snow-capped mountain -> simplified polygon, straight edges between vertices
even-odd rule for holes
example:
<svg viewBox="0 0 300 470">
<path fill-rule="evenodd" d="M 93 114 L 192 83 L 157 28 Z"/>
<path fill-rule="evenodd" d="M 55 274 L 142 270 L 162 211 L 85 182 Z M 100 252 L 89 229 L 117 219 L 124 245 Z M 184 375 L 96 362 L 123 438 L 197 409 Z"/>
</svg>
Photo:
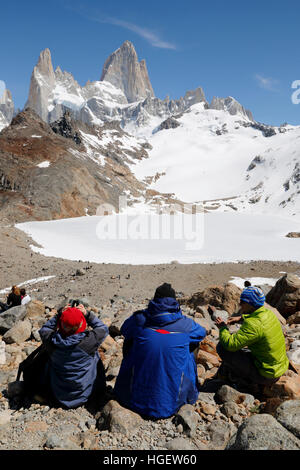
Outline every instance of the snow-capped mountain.
<svg viewBox="0 0 300 470">
<path fill-rule="evenodd" d="M 137 131 L 140 127 L 144 127 L 150 122 L 152 117 L 157 117 L 158 123 L 174 115 L 182 113 L 194 104 L 202 102 L 208 108 L 228 110 L 229 114 L 239 114 L 248 119 L 253 120 L 252 114 L 231 97 L 225 98 L 214 98 L 210 106 L 207 102 L 202 87 L 186 92 L 185 96 L 177 100 L 172 100 L 167 97 L 163 100 L 156 98 L 149 78 L 145 61 L 139 62 L 133 44 L 126 40 L 121 47 L 109 56 L 109 58 L 105 61 L 100 81 L 88 82 L 82 88 L 70 73 L 62 71 L 59 67 L 54 71 L 49 48 L 42 51 L 32 74 L 28 100 L 25 107 L 30 107 L 45 121 L 49 123 L 61 118 L 66 109 L 71 109 L 75 119 L 94 125 L 100 125 L 107 121 L 116 120 L 120 121 L 122 127 L 130 126 Z"/>
<path fill-rule="evenodd" d="M 149 158 L 130 166 L 137 179 L 147 181 L 151 189 L 164 193 L 173 193 L 181 200 L 187 202 L 203 202 L 207 211 L 242 211 L 246 210 L 259 213 L 272 213 L 280 215 L 300 215 L 300 152 L 299 148 L 300 126 L 292 126 L 270 127 L 250 121 L 240 114 L 232 115 L 226 110 L 207 109 L 202 102 L 194 105 L 183 114 L 172 121 L 170 126 L 162 124 L 155 128 L 156 121 L 153 117 L 152 126 L 154 130 L 149 136 L 150 125 L 144 130 L 153 149 L 149 153 Z"/>
<path fill-rule="evenodd" d="M 1 95 L 1 89 L 0 92 L 0 131 L 5 127 L 9 125 L 13 117 L 14 113 L 14 105 L 11 93 L 8 89 L 4 89 L 4 90 Z"/>
</svg>

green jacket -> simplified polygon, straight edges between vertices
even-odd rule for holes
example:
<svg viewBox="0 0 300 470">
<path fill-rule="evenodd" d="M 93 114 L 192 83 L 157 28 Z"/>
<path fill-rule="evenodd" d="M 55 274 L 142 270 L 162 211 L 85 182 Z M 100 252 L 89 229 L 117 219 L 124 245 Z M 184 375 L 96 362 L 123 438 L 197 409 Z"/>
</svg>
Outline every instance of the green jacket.
<svg viewBox="0 0 300 470">
<path fill-rule="evenodd" d="M 254 362 L 260 374 L 265 377 L 272 378 L 278 378 L 289 368 L 289 360 L 286 354 L 285 340 L 280 323 L 276 316 L 273 312 L 262 306 L 251 314 L 242 316 L 244 320 L 241 327 L 238 332 L 234 334 L 230 334 L 226 326 L 220 329 L 220 342 L 224 349 L 233 352 L 237 351 L 247 346 L 254 357 Z"/>
</svg>

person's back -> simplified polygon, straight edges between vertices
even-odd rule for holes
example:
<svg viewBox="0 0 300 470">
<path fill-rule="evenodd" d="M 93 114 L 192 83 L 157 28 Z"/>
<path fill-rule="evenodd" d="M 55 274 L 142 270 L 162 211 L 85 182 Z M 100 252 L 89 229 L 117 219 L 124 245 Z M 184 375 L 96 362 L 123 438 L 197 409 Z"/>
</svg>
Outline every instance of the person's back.
<svg viewBox="0 0 300 470">
<path fill-rule="evenodd" d="M 10 308 L 21 305 L 21 295 L 20 290 L 18 287 L 14 286 L 13 285 L 11 293 L 8 295 L 7 300 L 7 304 L 9 308 Z"/>
<path fill-rule="evenodd" d="M 115 387 L 115 393 L 120 403 L 143 415 L 159 418 L 171 416 L 184 404 L 188 403 L 192 404 L 197 400 L 199 389 L 196 364 L 193 350 L 206 335 L 206 330 L 189 318 L 183 316 L 175 296 L 165 297 L 155 297 L 149 304 L 147 309 L 136 313 L 126 320 L 121 329 L 121 333 L 125 338 L 125 348 L 124 357 Z"/>
<path fill-rule="evenodd" d="M 31 301 L 31 297 L 27 294 L 25 289 L 21 289 L 20 291 L 21 297 L 21 305 L 26 305 Z"/>
<path fill-rule="evenodd" d="M 98 347 L 108 334 L 108 330 L 107 326 L 90 312 L 86 312 L 85 318 L 80 312 L 78 308 L 68 308 L 62 314 L 55 317 L 50 320 L 41 328 L 40 333 L 43 343 L 47 345 L 50 353 L 50 357 L 45 374 L 44 380 L 49 380 L 52 392 L 58 402 L 69 408 L 76 407 L 86 402 L 96 387 L 104 389 L 105 385 L 105 380 L 104 369 L 98 351 Z M 79 318 L 83 324 L 74 331 L 70 328 L 68 332 L 65 325 L 69 325 L 75 319 Z M 86 330 L 86 325 L 90 326 L 94 329 L 90 331 Z"/>
</svg>

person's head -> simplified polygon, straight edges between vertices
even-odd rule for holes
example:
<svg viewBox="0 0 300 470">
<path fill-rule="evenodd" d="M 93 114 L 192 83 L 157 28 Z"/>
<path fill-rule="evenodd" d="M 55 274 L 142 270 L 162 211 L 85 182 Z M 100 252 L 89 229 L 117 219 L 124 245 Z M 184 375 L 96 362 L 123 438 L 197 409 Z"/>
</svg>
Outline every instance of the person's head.
<svg viewBox="0 0 300 470">
<path fill-rule="evenodd" d="M 164 298 L 167 297 L 176 299 L 176 295 L 175 291 L 171 286 L 171 284 L 165 283 L 164 283 L 156 289 L 154 297 L 155 300 L 160 298 Z"/>
<path fill-rule="evenodd" d="M 20 292 L 21 296 L 25 296 L 26 295 L 26 291 L 23 287 L 21 290 L 20 288 Z"/>
<path fill-rule="evenodd" d="M 243 313 L 250 314 L 252 313 L 264 305 L 265 299 L 265 297 L 261 289 L 257 287 L 253 287 L 252 286 L 245 288 L 242 293 L 240 299 L 240 306 Z"/>
<path fill-rule="evenodd" d="M 13 287 L 12 285 L 12 293 L 18 296 L 22 295 L 20 294 L 20 290 L 19 287 L 18 287 L 14 285 Z"/>
<path fill-rule="evenodd" d="M 244 287 L 246 288 L 251 286 L 251 282 L 246 280 L 244 283 Z"/>
<path fill-rule="evenodd" d="M 78 309 L 74 307 L 69 307 L 62 312 L 59 322 L 58 327 L 60 333 L 65 337 L 85 331 L 86 327 L 86 320 L 82 312 Z"/>
</svg>

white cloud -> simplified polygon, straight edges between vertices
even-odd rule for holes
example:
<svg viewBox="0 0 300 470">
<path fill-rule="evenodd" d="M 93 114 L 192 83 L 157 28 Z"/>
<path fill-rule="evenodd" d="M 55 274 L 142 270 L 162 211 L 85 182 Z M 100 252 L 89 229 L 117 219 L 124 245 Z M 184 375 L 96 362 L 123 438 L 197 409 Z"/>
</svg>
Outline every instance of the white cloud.
<svg viewBox="0 0 300 470">
<path fill-rule="evenodd" d="M 277 86 L 279 82 L 278 80 L 272 78 L 268 78 L 263 76 L 259 74 L 256 74 L 255 77 L 260 87 L 267 90 L 272 91 L 278 91 Z"/>
<path fill-rule="evenodd" d="M 158 48 L 171 49 L 175 50 L 176 46 L 169 42 L 163 41 L 158 35 L 158 34 L 148 29 L 126 21 L 120 20 L 116 18 L 107 18 L 99 21 L 122 27 L 136 33 L 137 34 L 145 39 L 153 46 Z"/>
</svg>

